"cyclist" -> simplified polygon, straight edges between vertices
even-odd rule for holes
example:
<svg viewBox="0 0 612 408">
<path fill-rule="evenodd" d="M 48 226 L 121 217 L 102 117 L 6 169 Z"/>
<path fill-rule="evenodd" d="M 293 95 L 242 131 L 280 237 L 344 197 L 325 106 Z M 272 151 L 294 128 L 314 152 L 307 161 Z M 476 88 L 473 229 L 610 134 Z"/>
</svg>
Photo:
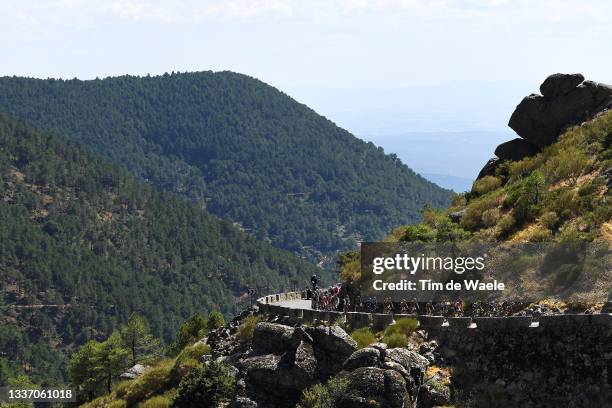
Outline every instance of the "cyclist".
<svg viewBox="0 0 612 408">
<path fill-rule="evenodd" d="M 315 292 L 316 292 L 318 285 L 318 279 L 316 275 L 312 275 L 310 282 L 311 282 L 312 291 Z"/>
</svg>

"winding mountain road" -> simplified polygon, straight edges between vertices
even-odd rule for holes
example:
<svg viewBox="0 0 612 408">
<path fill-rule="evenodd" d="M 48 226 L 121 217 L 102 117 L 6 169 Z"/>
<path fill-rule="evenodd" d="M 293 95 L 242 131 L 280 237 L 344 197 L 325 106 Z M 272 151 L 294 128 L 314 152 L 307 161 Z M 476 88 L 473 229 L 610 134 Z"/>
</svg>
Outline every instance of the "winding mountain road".
<svg viewBox="0 0 612 408">
<path fill-rule="evenodd" d="M 275 305 L 278 305 L 282 307 L 288 307 L 294 309 L 311 309 L 311 300 L 301 299 L 296 299 L 292 300 L 284 300 L 277 302 L 275 302 Z"/>
</svg>

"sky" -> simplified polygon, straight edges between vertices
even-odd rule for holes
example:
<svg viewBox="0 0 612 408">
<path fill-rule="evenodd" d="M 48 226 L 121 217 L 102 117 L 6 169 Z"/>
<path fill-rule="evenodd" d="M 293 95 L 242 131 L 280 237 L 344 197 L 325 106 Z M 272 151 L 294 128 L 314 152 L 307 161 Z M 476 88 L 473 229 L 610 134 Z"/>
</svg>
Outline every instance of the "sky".
<svg viewBox="0 0 612 408">
<path fill-rule="evenodd" d="M 459 80 L 532 80 L 556 71 L 582 72 L 589 77 L 604 78 L 612 65 L 612 31 L 608 28 L 612 17 L 612 2 L 605 0 L 520 0 L 516 1 L 496 0 L 305 0 L 196 1 L 94 0 L 0 0 L 0 44 L 4 52 L 0 74 L 42 77 L 91 78 L 122 74 L 156 74 L 168 71 L 231 70 L 252 75 L 278 87 L 391 88 Z"/>
<path fill-rule="evenodd" d="M 0 75 L 86 79 L 127 74 L 147 75 L 175 71 L 229 70 L 251 75 L 284 91 L 359 136 L 383 144 L 379 136 L 428 131 L 443 132 L 478 130 L 507 133 L 506 121 L 521 97 L 537 90 L 537 86 L 547 75 L 557 72 L 579 72 L 596 81 L 611 82 L 612 2 L 608 0 L 293 0 L 196 0 L 174 1 L 148 0 L 0 0 L 0 46 L 3 51 Z"/>
</svg>

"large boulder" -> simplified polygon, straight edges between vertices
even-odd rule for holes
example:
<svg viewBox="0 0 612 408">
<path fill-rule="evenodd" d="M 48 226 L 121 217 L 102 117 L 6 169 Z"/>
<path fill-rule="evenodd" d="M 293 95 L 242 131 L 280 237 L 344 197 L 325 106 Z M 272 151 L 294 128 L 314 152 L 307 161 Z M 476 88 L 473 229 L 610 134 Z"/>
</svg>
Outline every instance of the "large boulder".
<svg viewBox="0 0 612 408">
<path fill-rule="evenodd" d="M 395 371 L 371 367 L 361 367 L 351 372 L 343 371 L 338 375 L 338 379 L 346 381 L 347 386 L 345 390 L 337 396 L 336 406 L 340 408 L 354 408 L 378 406 L 382 408 L 401 408 L 411 406 L 410 398 L 403 377 Z"/>
<path fill-rule="evenodd" d="M 478 175 L 477 174 L 477 179 L 480 179 L 486 176 L 491 176 L 495 175 L 496 171 L 496 170 L 503 161 L 503 160 L 497 157 L 490 158 L 480 171 Z"/>
<path fill-rule="evenodd" d="M 525 97 L 517 107 L 510 119 L 509 126 L 521 137 L 539 148 L 543 148 L 555 142 L 562 131 L 570 126 L 579 124 L 593 117 L 602 110 L 612 107 L 612 87 L 590 81 L 577 82 L 582 77 L 578 74 L 567 76 L 556 74 L 545 80 L 542 86 L 544 95 L 533 94 Z"/>
<path fill-rule="evenodd" d="M 540 149 L 524 139 L 516 138 L 515 139 L 505 142 L 497 146 L 495 150 L 495 155 L 501 159 L 516 161 L 522 160 L 523 158 L 532 156 L 538 153 Z"/>
<path fill-rule="evenodd" d="M 582 83 L 585 79 L 583 75 L 578 73 L 576 74 L 564 74 L 559 73 L 548 76 L 540 86 L 540 91 L 543 96 L 548 97 L 555 97 L 565 95 Z"/>
<path fill-rule="evenodd" d="M 253 336 L 252 345 L 253 350 L 259 354 L 268 354 L 270 353 L 281 354 L 287 351 L 291 351 L 295 349 L 295 342 L 292 340 L 294 332 L 294 328 L 287 326 L 273 323 L 261 322 L 256 325 Z"/>
<path fill-rule="evenodd" d="M 318 368 L 318 364 L 314 352 L 312 344 L 302 341 L 296 349 L 294 360 L 294 368 L 293 370 L 303 384 L 309 384 L 314 381 L 317 376 Z"/>
<path fill-rule="evenodd" d="M 314 350 L 319 366 L 320 373 L 323 377 L 332 376 L 341 371 L 344 362 L 353 352 L 357 350 L 357 344 L 343 329 L 338 326 L 324 327 L 326 326 L 320 326 L 307 329 L 308 334 L 313 338 L 313 344 Z"/>
<path fill-rule="evenodd" d="M 240 361 L 239 367 L 248 380 L 249 384 L 257 386 L 268 386 L 275 389 L 278 384 L 278 367 L 281 357 L 274 354 L 267 354 L 247 358 Z"/>
<path fill-rule="evenodd" d="M 309 333 L 317 346 L 334 354 L 344 356 L 343 360 L 352 354 L 356 350 L 358 346 L 356 341 L 350 337 L 350 335 L 339 326 L 332 326 L 328 327 L 322 326 L 318 326 Z"/>
<path fill-rule="evenodd" d="M 120 379 L 125 380 L 129 380 L 134 379 L 141 376 L 146 370 L 150 366 L 146 366 L 141 364 L 136 364 L 130 368 L 125 372 L 120 375 Z"/>
<path fill-rule="evenodd" d="M 418 382 L 422 378 L 430 362 L 426 358 L 415 352 L 404 348 L 393 348 L 386 350 L 385 356 L 385 362 L 393 362 L 400 365 Z"/>
<path fill-rule="evenodd" d="M 353 370 L 357 368 L 364 367 L 379 367 L 381 363 L 381 350 L 371 347 L 367 347 L 356 351 L 344 362 L 343 366 L 344 370 Z"/>
<path fill-rule="evenodd" d="M 451 405 L 452 401 L 451 399 L 450 378 L 437 374 L 425 381 L 422 387 L 420 387 L 418 396 L 419 406 L 424 408 L 428 408 Z"/>
<path fill-rule="evenodd" d="M 311 344 L 301 342 L 295 353 L 295 360 L 291 361 L 287 353 L 282 356 L 271 354 L 254 356 L 241 360 L 239 364 L 240 370 L 246 381 L 246 394 L 263 406 L 271 406 L 278 405 L 282 402 L 292 406 L 296 404 L 303 390 L 319 381 L 317 370 L 317 364 Z"/>
</svg>

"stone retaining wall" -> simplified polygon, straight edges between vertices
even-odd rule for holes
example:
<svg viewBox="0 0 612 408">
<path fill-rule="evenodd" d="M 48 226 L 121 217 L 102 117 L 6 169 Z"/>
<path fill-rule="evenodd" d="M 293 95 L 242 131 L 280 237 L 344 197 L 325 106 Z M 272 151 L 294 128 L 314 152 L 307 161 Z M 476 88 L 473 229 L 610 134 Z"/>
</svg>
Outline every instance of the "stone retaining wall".
<svg viewBox="0 0 612 408">
<path fill-rule="evenodd" d="M 380 330 L 393 323 L 397 319 L 403 317 L 416 317 L 421 327 L 431 330 L 464 330 L 478 332 L 485 332 L 501 330 L 533 330 L 537 331 L 548 330 L 562 330 L 570 326 L 574 327 L 587 326 L 600 326 L 604 327 L 612 325 L 612 314 L 608 313 L 596 314 L 573 314 L 533 317 L 529 316 L 495 317 L 449 317 L 424 315 L 388 314 L 357 312 L 348 312 L 348 313 L 328 311 L 293 308 L 275 303 L 283 301 L 306 299 L 306 291 L 302 292 L 292 292 L 269 295 L 258 299 L 257 303 L 261 313 L 283 317 L 302 319 L 311 322 L 332 322 L 344 320 L 354 328 L 369 327 Z"/>
<path fill-rule="evenodd" d="M 466 317 L 448 318 L 438 316 L 352 312 L 345 313 L 295 308 L 277 304 L 281 301 L 306 298 L 306 293 L 292 292 L 267 296 L 257 300 L 261 313 L 277 316 L 291 322 L 331 323 L 343 320 L 354 328 L 367 327 L 380 331 L 401 317 L 417 317 L 420 326 L 427 331 L 427 340 L 435 340 L 437 346 L 436 351 L 442 360 L 453 368 L 452 379 L 457 401 L 469 402 L 468 406 L 483 407 L 609 407 L 612 399 L 612 313 L 560 315 L 533 317 Z"/>
</svg>

